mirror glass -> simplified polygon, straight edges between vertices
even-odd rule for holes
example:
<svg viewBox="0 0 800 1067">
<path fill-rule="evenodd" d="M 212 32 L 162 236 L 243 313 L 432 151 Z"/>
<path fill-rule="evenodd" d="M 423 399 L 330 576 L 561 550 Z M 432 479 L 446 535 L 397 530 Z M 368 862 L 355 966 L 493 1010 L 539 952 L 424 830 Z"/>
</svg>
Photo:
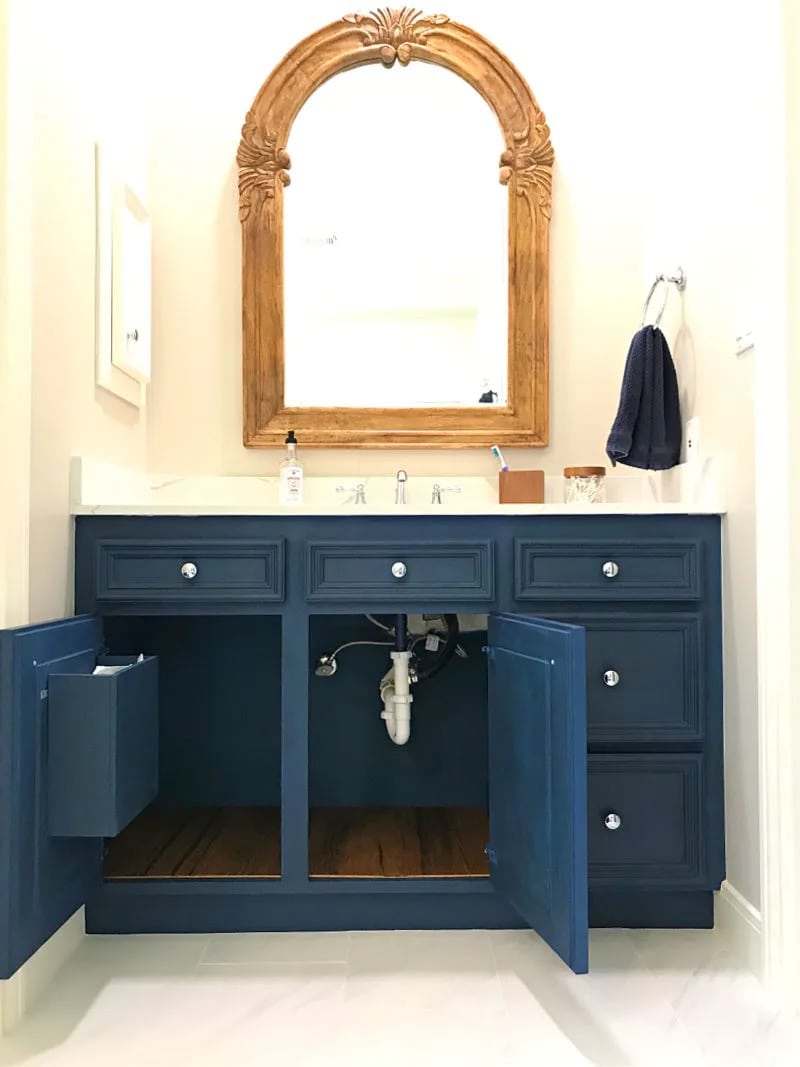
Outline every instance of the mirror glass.
<svg viewBox="0 0 800 1067">
<path fill-rule="evenodd" d="M 311 95 L 294 120 L 287 148 L 291 161 L 291 185 L 284 190 L 285 398 L 286 406 L 391 407 L 458 406 L 507 403 L 508 191 L 498 181 L 500 155 L 504 147 L 499 122 L 482 97 L 459 76 L 439 66 L 417 62 L 405 67 L 362 66 L 332 78 Z"/>
</svg>

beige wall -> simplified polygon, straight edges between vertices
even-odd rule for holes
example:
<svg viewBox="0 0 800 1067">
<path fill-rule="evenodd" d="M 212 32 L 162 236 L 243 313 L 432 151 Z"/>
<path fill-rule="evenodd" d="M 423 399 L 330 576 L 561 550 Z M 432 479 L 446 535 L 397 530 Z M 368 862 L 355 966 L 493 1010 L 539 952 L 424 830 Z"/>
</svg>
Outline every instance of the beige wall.
<svg viewBox="0 0 800 1067">
<path fill-rule="evenodd" d="M 23 624 L 28 619 L 28 537 L 29 527 L 31 319 L 30 252 L 30 148 L 27 115 L 29 79 L 26 64 L 21 60 L 18 43 L 26 35 L 25 10 L 21 2 L 0 2 L 0 627 Z"/>
<path fill-rule="evenodd" d="M 274 8 L 252 0 L 232 0 L 214 16 L 183 0 L 164 6 L 153 48 L 149 126 L 151 137 L 150 201 L 154 228 L 154 387 L 150 417 L 150 467 L 179 472 L 252 473 L 277 470 L 277 454 L 243 449 L 241 442 L 241 267 L 235 157 L 244 114 L 265 77 L 295 41 L 346 11 L 340 0 L 317 0 Z M 557 161 L 552 243 L 552 447 L 522 460 L 557 471 L 567 463 L 602 462 L 605 439 L 616 404 L 621 369 L 643 300 L 641 201 L 643 159 L 634 133 L 641 128 L 643 95 L 631 89 L 644 58 L 631 49 L 626 20 L 639 17 L 633 1 L 617 4 L 618 14 L 610 14 L 607 5 L 581 4 L 581 33 L 577 34 L 570 4 L 526 5 L 510 0 L 491 5 L 463 0 L 446 5 L 448 15 L 470 24 L 495 41 L 522 70 L 550 120 Z M 313 450 L 304 457 L 311 473 L 390 471 L 401 465 L 414 472 L 490 472 L 495 469 L 487 452 L 372 453 Z M 342 122 L 342 138 L 370 136 L 356 116 Z M 398 224 L 400 209 L 387 204 L 386 231 Z"/>
<path fill-rule="evenodd" d="M 32 410 L 30 530 L 30 621 L 62 616 L 71 611 L 72 595 L 68 477 L 69 456 L 83 453 L 138 467 L 146 463 L 146 420 L 143 413 L 94 385 L 95 289 L 94 182 L 94 142 L 128 139 L 135 133 L 135 116 L 126 98 L 130 83 L 124 56 L 136 54 L 135 20 L 124 18 L 121 7 L 88 0 L 66 5 L 40 0 L 27 0 L 32 36 L 20 47 L 31 66 L 32 220 Z"/>
<path fill-rule="evenodd" d="M 646 264 L 681 260 L 690 276 L 681 316 L 676 305 L 666 321 L 682 386 L 684 416 L 699 415 L 702 420 L 702 448 L 721 466 L 729 498 L 724 526 L 725 735 L 728 880 L 757 908 L 760 902 L 757 643 L 754 396 L 756 360 L 767 358 L 776 342 L 770 327 L 779 306 L 784 261 L 772 253 L 775 228 L 769 209 L 775 197 L 774 178 L 783 164 L 782 3 L 734 4 L 673 0 L 659 36 L 660 48 L 652 53 L 652 96 L 657 164 L 649 184 L 651 209 L 645 214 Z M 756 349 L 741 358 L 735 356 L 735 336 L 748 329 L 755 330 Z M 752 166 L 751 139 L 758 138 L 758 163 Z"/>
</svg>

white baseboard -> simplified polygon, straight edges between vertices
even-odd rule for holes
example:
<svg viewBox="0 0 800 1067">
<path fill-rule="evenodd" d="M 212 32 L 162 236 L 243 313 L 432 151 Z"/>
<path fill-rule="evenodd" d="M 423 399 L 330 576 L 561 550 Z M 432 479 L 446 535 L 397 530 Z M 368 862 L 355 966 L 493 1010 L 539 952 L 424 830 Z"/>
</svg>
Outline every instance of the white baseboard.
<svg viewBox="0 0 800 1067">
<path fill-rule="evenodd" d="M 728 939 L 738 961 L 742 967 L 762 978 L 763 974 L 762 955 L 762 914 L 733 886 L 726 880 L 715 898 L 715 925 Z"/>
<path fill-rule="evenodd" d="M 0 982 L 0 1035 L 8 1033 L 33 1006 L 50 984 L 57 973 L 72 955 L 86 935 L 85 930 L 84 910 L 80 909 L 10 978 Z"/>
</svg>

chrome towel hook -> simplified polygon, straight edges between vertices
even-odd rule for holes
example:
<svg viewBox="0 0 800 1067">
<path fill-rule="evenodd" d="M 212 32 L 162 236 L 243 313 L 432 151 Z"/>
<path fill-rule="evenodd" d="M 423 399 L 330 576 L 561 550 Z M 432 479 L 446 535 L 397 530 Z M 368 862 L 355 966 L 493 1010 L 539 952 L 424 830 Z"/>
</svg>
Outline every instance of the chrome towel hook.
<svg viewBox="0 0 800 1067">
<path fill-rule="evenodd" d="M 678 267 L 674 275 L 659 274 L 653 283 L 646 299 L 643 310 L 641 326 L 645 327 L 649 305 L 657 289 L 658 285 L 663 283 L 664 287 L 662 304 L 654 323 L 654 327 L 660 327 L 661 320 L 667 304 L 669 289 L 669 284 L 674 284 L 681 293 L 686 288 L 686 273 L 682 267 Z"/>
</svg>

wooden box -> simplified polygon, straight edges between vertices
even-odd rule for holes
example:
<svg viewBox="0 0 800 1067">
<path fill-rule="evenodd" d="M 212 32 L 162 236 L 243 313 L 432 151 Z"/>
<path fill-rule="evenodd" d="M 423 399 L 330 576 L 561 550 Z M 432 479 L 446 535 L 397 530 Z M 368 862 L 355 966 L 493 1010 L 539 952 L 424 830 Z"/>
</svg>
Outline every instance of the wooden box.
<svg viewBox="0 0 800 1067">
<path fill-rule="evenodd" d="M 544 503 L 544 470 L 525 470 L 511 471 L 499 471 L 499 503 L 503 504 L 536 503 Z"/>
</svg>

